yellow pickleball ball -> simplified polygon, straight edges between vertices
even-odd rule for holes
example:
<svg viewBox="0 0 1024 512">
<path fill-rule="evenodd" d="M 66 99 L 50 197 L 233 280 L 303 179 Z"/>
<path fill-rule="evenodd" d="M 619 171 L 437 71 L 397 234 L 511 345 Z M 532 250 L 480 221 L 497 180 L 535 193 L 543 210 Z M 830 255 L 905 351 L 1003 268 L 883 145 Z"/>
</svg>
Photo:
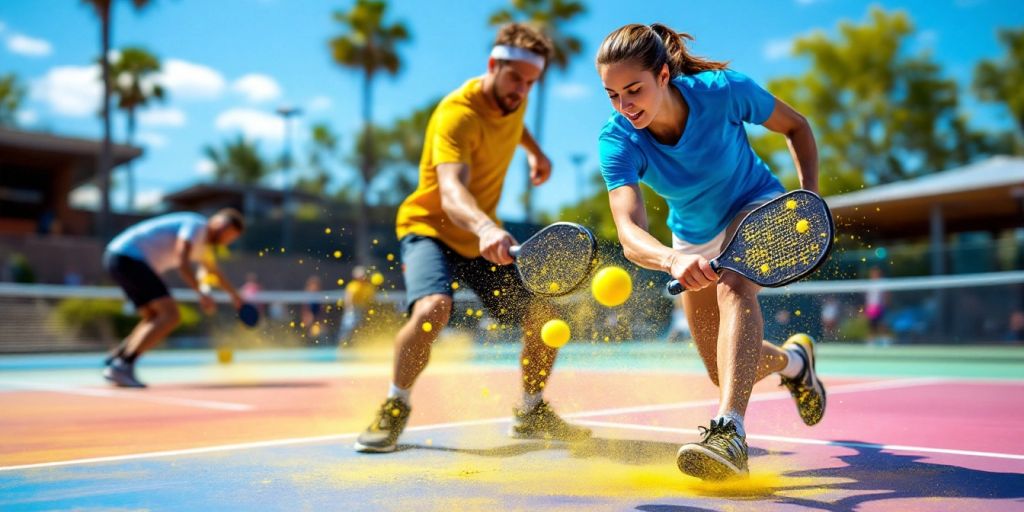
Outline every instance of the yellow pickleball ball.
<svg viewBox="0 0 1024 512">
<path fill-rule="evenodd" d="M 808 220 L 804 219 L 800 219 L 796 224 L 796 231 L 799 233 L 804 233 L 808 231 L 810 226 Z"/>
<path fill-rule="evenodd" d="M 375 273 L 371 275 L 371 280 L 370 278 L 371 283 L 375 286 L 377 286 L 381 285 L 384 281 L 384 277 L 379 273 Z"/>
<path fill-rule="evenodd" d="M 602 269 L 596 274 L 592 281 L 591 291 L 593 296 L 597 302 L 607 307 L 614 307 L 622 304 L 630 297 L 632 289 L 632 281 L 629 273 L 620 267 L 610 266 Z"/>
<path fill-rule="evenodd" d="M 557 348 L 564 346 L 570 339 L 570 329 L 567 323 L 559 319 L 552 319 L 545 323 L 541 330 L 541 339 L 548 347 Z"/>
</svg>

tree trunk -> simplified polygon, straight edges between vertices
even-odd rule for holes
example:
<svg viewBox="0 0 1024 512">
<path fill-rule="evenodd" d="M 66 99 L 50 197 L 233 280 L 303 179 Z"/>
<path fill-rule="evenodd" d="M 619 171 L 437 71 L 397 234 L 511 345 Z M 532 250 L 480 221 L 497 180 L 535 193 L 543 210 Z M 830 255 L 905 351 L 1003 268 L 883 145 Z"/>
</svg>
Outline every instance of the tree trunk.
<svg viewBox="0 0 1024 512">
<path fill-rule="evenodd" d="M 135 211 L 135 203 L 136 193 L 135 180 L 133 166 L 133 161 L 129 160 L 126 165 L 127 191 L 127 210 L 130 214 Z M 129 146 L 133 145 L 136 126 L 135 108 L 129 108 L 127 118 L 127 134 L 126 141 Z"/>
<path fill-rule="evenodd" d="M 355 255 L 357 264 L 364 265 L 369 264 L 370 254 L 370 240 L 367 197 L 372 175 L 373 165 L 372 114 L 372 85 L 373 73 L 367 70 L 364 74 L 363 89 L 363 99 L 362 112 L 364 128 L 364 142 L 362 163 L 361 167 L 362 183 L 358 204 L 358 216 L 356 224 L 356 248 Z"/>
<path fill-rule="evenodd" d="M 545 101 L 546 97 L 545 76 L 542 75 L 537 84 L 537 102 L 535 106 L 535 115 L 532 135 L 538 146 L 541 146 Z M 533 222 L 534 218 L 533 203 L 533 186 L 530 180 L 530 170 L 528 162 L 526 168 L 524 199 L 525 222 Z"/>
<path fill-rule="evenodd" d="M 101 23 L 101 63 L 103 83 L 102 112 L 103 124 L 103 138 L 97 171 L 99 182 L 101 205 L 97 221 L 97 232 L 101 238 L 106 239 L 110 237 L 112 228 L 110 202 L 110 191 L 112 158 L 110 99 L 111 92 L 110 67 L 108 55 L 110 49 L 111 29 L 111 8 L 109 3 L 98 3 L 98 7 Z"/>
</svg>

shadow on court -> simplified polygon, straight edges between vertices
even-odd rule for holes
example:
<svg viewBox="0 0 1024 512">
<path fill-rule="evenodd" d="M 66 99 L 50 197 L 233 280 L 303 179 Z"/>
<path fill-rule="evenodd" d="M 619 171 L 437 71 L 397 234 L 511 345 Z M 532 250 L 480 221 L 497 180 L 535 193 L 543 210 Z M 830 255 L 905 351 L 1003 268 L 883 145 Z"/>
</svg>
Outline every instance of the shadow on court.
<svg viewBox="0 0 1024 512">
<path fill-rule="evenodd" d="M 872 447 L 858 447 L 856 454 L 836 457 L 849 465 L 844 467 L 811 470 L 787 473 L 787 477 L 806 477 L 828 479 L 844 479 L 844 483 L 828 484 L 821 488 L 831 491 L 852 491 L 856 493 L 836 501 L 825 502 L 796 498 L 786 498 L 784 502 L 823 510 L 840 511 L 853 510 L 866 503 L 886 500 L 923 498 L 962 498 L 1004 500 L 1024 498 L 1024 474 L 996 472 L 971 469 L 953 465 L 922 462 L 925 456 L 896 454 Z"/>
</svg>

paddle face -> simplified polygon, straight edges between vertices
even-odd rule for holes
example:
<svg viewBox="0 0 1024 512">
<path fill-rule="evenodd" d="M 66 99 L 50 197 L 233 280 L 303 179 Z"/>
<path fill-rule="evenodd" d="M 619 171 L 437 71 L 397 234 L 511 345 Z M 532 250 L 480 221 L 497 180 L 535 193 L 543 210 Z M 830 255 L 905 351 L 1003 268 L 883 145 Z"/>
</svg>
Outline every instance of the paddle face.
<svg viewBox="0 0 1024 512">
<path fill-rule="evenodd" d="M 596 240 L 591 232 L 581 225 L 560 221 L 542 229 L 521 245 L 512 248 L 511 252 L 516 261 L 516 267 L 525 286 L 532 293 L 545 296 L 558 296 L 567 294 L 573 291 L 589 277 L 595 260 L 596 250 Z"/>
<path fill-rule="evenodd" d="M 253 327 L 259 322 L 259 311 L 255 306 L 246 303 L 239 308 L 238 313 L 239 320 L 248 327 Z"/>
<path fill-rule="evenodd" d="M 825 202 L 818 195 L 806 190 L 797 190 L 781 196 L 753 210 L 744 218 L 721 254 L 710 263 L 717 272 L 726 269 L 733 270 L 761 286 L 768 287 L 780 287 L 802 278 L 813 272 L 823 263 L 832 247 L 834 235 L 834 228 L 832 216 Z M 682 285 L 673 280 L 669 285 L 669 292 L 675 294 L 683 291 Z"/>
</svg>

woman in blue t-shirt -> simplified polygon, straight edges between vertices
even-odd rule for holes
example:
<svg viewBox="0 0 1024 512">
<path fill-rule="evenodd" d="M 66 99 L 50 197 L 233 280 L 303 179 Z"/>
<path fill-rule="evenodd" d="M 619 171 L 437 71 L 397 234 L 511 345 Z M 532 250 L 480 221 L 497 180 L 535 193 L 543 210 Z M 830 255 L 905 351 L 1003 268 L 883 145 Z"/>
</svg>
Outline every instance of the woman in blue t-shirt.
<svg viewBox="0 0 1024 512">
<path fill-rule="evenodd" d="M 750 146 L 743 122 L 758 124 L 786 136 L 803 188 L 817 192 L 818 177 L 817 151 L 813 134 L 805 118 L 743 75 L 727 68 L 726 64 L 689 55 L 683 40 L 693 38 L 659 24 L 647 25 L 631 24 L 612 32 L 602 43 L 595 63 L 615 111 L 601 132 L 599 143 L 601 167 L 619 237 L 627 259 L 642 267 L 665 271 L 687 287 L 682 299 L 695 343 L 713 382 L 720 387 L 720 409 L 708 428 L 702 427 L 703 441 L 681 446 L 677 461 L 682 472 L 704 479 L 722 479 L 747 473 L 747 449 L 743 419 L 753 384 L 770 373 L 778 373 L 795 398 L 802 420 L 810 426 L 820 421 L 825 409 L 825 391 L 814 370 L 814 347 L 811 338 L 801 333 L 790 338 L 781 348 L 763 340 L 763 321 L 757 298 L 759 287 L 733 271 L 718 276 L 709 265 L 745 213 L 784 192 L 784 188 Z M 674 236 L 669 248 L 649 234 L 639 182 L 647 184 L 669 204 L 668 225 Z"/>
</svg>

